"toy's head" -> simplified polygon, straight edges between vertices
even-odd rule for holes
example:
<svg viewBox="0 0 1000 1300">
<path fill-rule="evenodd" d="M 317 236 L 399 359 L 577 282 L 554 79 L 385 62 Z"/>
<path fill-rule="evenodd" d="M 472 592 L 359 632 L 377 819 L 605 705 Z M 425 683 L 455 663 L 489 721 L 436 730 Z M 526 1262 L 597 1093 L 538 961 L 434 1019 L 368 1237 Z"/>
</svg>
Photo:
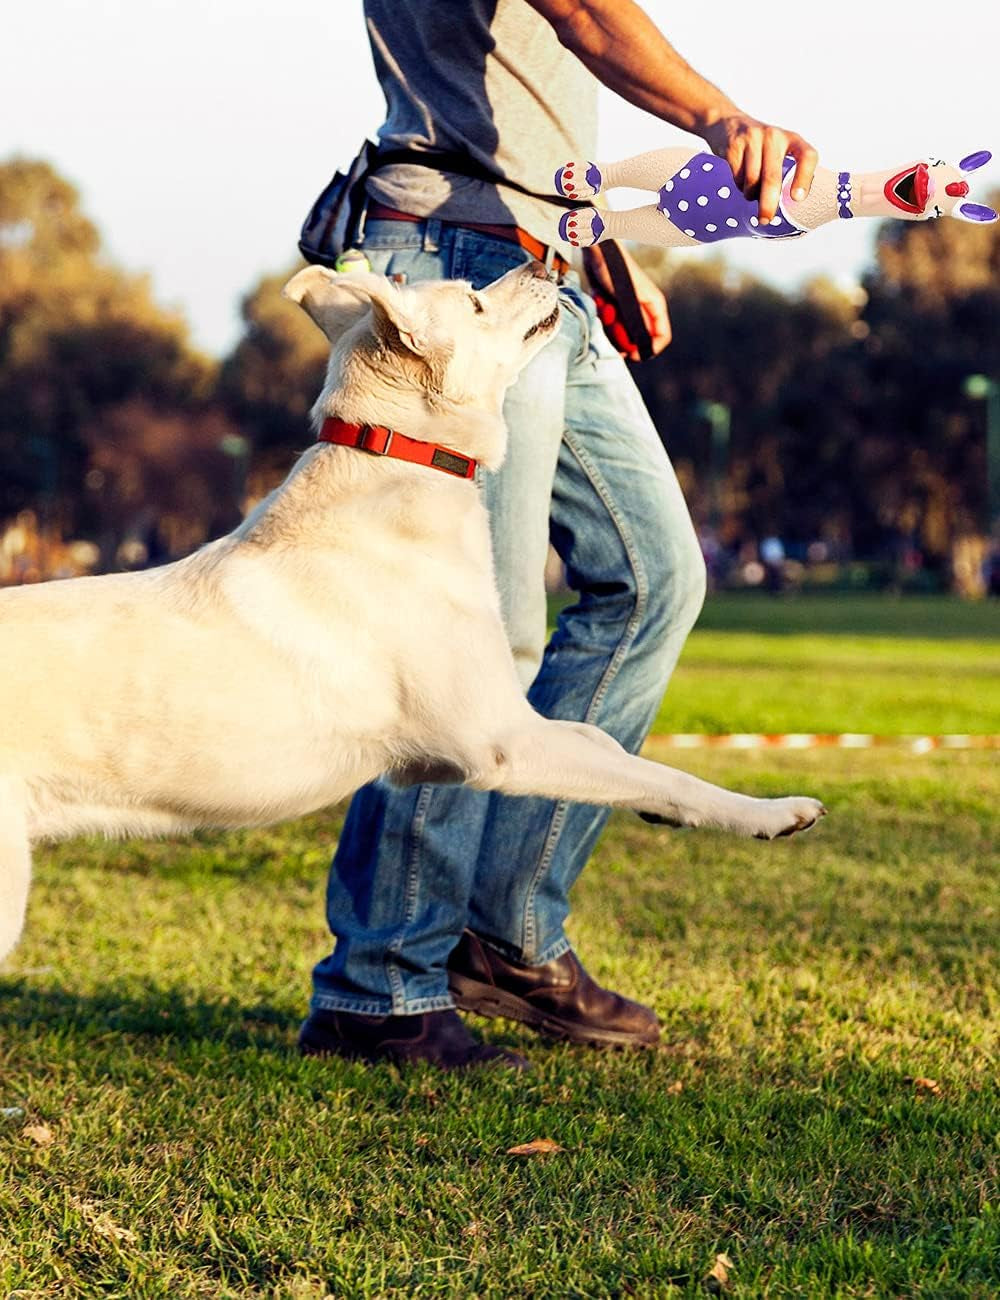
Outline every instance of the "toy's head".
<svg viewBox="0 0 1000 1300">
<path fill-rule="evenodd" d="M 991 207 L 968 201 L 969 185 L 964 176 L 990 162 L 991 154 L 987 151 L 980 151 L 964 157 L 957 168 L 941 160 L 929 158 L 917 161 L 898 171 L 870 174 L 864 180 L 879 183 L 871 188 L 865 184 L 861 207 L 857 215 L 894 217 L 910 220 L 925 220 L 951 214 L 963 220 L 982 223 L 998 221 L 998 215 Z"/>
</svg>

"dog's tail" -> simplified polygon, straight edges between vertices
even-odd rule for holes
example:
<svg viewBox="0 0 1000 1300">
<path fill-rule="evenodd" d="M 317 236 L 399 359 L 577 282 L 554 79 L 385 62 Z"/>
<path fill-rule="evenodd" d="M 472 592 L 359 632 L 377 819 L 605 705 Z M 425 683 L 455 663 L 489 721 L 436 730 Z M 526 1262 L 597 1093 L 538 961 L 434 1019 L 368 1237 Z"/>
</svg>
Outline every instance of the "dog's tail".
<svg viewBox="0 0 1000 1300">
<path fill-rule="evenodd" d="M 31 853 L 28 835 L 26 801 L 23 785 L 13 778 L 0 775 L 0 961 L 16 946 L 23 927 L 31 876 Z"/>
</svg>

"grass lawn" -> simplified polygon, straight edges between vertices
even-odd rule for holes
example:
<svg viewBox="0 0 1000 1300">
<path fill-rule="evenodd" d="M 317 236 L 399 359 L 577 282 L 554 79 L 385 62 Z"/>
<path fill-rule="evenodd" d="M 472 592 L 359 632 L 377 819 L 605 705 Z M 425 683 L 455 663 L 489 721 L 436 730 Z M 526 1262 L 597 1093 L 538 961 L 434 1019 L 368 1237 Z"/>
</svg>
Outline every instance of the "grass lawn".
<svg viewBox="0 0 1000 1300">
<path fill-rule="evenodd" d="M 674 753 L 651 744 L 650 755 L 755 793 L 818 793 L 832 814 L 813 834 L 769 845 L 666 830 L 617 814 L 577 890 L 572 936 L 595 976 L 655 1006 L 665 1025 L 662 1049 L 641 1056 L 546 1045 L 511 1023 L 475 1021 L 485 1034 L 528 1053 L 537 1067 L 529 1079 L 490 1074 L 466 1078 L 300 1059 L 291 1050 L 307 996 L 309 967 L 327 943 L 322 908 L 325 865 L 340 822 L 337 811 L 272 830 L 149 844 L 74 843 L 41 852 L 27 935 L 0 977 L 0 1107 L 24 1111 L 0 1117 L 0 1296 L 40 1297 L 571 1297 L 699 1295 L 718 1253 L 727 1254 L 732 1296 L 993 1298 L 1000 1294 L 1000 1090 L 997 1067 L 1000 767 L 996 753 Z M 686 654 L 657 730 L 997 731 L 997 648 L 986 622 L 935 643 L 922 628 L 869 609 L 861 640 L 848 626 L 811 626 L 805 602 L 748 608 L 712 603 Z M 529 1158 L 506 1155 L 510 1146 L 546 1136 L 564 1149 Z M 838 696 L 850 717 L 831 725 Z"/>
<path fill-rule="evenodd" d="M 709 601 L 688 643 L 653 730 L 663 733 L 800 732 L 902 734 L 1000 733 L 1000 602 L 976 603 L 954 599 L 839 596 L 773 598 L 757 594 L 721 596 Z"/>
</svg>

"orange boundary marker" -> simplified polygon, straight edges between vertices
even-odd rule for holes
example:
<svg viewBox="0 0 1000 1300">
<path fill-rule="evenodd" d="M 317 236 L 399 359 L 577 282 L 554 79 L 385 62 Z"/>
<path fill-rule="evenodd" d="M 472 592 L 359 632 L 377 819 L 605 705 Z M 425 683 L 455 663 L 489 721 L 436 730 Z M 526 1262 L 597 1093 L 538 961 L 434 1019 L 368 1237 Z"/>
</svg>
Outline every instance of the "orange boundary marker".
<svg viewBox="0 0 1000 1300">
<path fill-rule="evenodd" d="M 679 749 L 727 749 L 731 750 L 835 748 L 844 749 L 898 748 L 917 754 L 940 750 L 1000 750 L 1000 736 L 984 734 L 960 735 L 879 735 L 846 733 L 828 734 L 790 733 L 786 734 L 741 734 L 719 735 L 685 734 L 651 734 L 648 740 Z"/>
</svg>

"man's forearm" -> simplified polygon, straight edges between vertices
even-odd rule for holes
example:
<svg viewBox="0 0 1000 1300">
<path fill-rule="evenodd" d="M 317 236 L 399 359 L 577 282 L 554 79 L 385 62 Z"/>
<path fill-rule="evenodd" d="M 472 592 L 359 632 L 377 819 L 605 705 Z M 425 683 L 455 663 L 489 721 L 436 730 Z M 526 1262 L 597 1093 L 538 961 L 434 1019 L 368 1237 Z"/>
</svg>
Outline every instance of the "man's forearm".
<svg viewBox="0 0 1000 1300">
<path fill-rule="evenodd" d="M 759 198 L 759 218 L 766 222 L 776 214 L 783 180 L 784 157 L 794 157 L 795 169 L 791 184 L 792 197 L 800 201 L 808 193 L 818 160 L 815 149 L 799 134 L 760 121 L 742 112 L 723 92 L 692 69 L 633 0 L 526 0 L 552 26 L 562 44 L 572 51 L 602 83 L 636 106 L 680 128 L 701 136 L 715 153 L 728 162 L 736 182 L 747 196 Z"/>
<path fill-rule="evenodd" d="M 725 94 L 690 67 L 638 5 L 629 0 L 527 0 L 551 24 L 562 44 L 572 51 L 601 82 L 634 105 L 682 129 L 701 135 L 722 118 L 740 111 Z"/>
</svg>

